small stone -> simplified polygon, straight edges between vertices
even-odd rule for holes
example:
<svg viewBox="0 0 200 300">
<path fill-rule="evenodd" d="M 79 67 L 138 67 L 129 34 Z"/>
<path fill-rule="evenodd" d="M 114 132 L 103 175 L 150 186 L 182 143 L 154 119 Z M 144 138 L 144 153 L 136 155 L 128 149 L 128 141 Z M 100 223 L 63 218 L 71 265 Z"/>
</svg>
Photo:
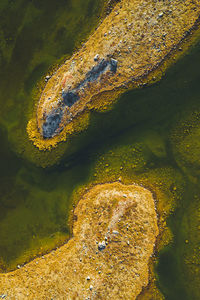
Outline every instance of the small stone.
<svg viewBox="0 0 200 300">
<path fill-rule="evenodd" d="M 161 13 L 160 12 L 158 16 L 159 18 L 163 17 L 164 13 L 162 12 Z"/>
<path fill-rule="evenodd" d="M 99 54 L 96 54 L 94 58 L 94 61 L 98 61 L 99 59 Z"/>
<path fill-rule="evenodd" d="M 105 249 L 106 247 L 105 241 L 101 242 L 99 242 L 98 246 L 98 250 L 101 251 Z"/>
<path fill-rule="evenodd" d="M 45 78 L 45 82 L 46 82 L 52 77 L 48 75 L 47 75 Z"/>
<path fill-rule="evenodd" d="M 112 233 L 115 234 L 119 234 L 119 232 L 115 230 L 113 230 Z"/>
<path fill-rule="evenodd" d="M 17 265 L 17 268 L 20 269 L 22 267 L 19 265 Z"/>
<path fill-rule="evenodd" d="M 94 286 L 90 285 L 90 291 L 92 291 L 93 287 Z"/>
<path fill-rule="evenodd" d="M 89 281 L 90 280 L 90 276 L 89 276 L 85 279 Z"/>
</svg>

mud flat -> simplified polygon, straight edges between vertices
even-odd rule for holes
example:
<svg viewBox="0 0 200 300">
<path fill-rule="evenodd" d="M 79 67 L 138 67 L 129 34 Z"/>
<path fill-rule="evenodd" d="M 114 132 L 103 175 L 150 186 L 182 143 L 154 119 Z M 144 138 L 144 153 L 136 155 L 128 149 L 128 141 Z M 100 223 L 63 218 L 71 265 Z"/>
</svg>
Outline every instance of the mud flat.
<svg viewBox="0 0 200 300">
<path fill-rule="evenodd" d="M 99 109 L 117 97 L 119 89 L 122 89 L 130 84 L 137 86 L 141 79 L 145 77 L 160 66 L 173 51 L 179 47 L 182 40 L 197 26 L 200 13 L 200 2 L 196 0 L 190 0 L 182 1 L 176 0 L 172 1 L 132 0 L 122 0 L 117 4 L 81 49 L 77 52 L 68 60 L 51 76 L 46 77 L 47 84 L 42 93 L 35 114 L 28 124 L 27 129 L 29 137 L 38 148 L 44 150 L 56 146 L 58 142 L 66 140 L 67 136 L 75 131 L 81 131 L 88 123 L 87 112 L 92 109 Z"/>
<path fill-rule="evenodd" d="M 149 276 L 149 262 L 154 250 L 154 245 L 158 234 L 157 217 L 154 200 L 151 192 L 144 188 L 136 185 L 124 185 L 120 183 L 110 183 L 95 186 L 88 191 L 84 193 L 75 210 L 74 215 L 73 237 L 67 244 L 45 256 L 35 260 L 15 271 L 10 273 L 0 275 L 0 294 L 9 299 L 102 299 L 135 299 L 141 292 L 142 288 L 148 284 Z"/>
</svg>

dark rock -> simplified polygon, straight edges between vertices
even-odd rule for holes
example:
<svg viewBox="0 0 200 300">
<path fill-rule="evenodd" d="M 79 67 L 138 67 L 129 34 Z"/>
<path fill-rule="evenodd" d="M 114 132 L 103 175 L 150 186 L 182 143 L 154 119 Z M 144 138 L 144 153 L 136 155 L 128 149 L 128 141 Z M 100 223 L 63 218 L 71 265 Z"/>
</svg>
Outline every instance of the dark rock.
<svg viewBox="0 0 200 300">
<path fill-rule="evenodd" d="M 62 95 L 64 103 L 66 106 L 70 107 L 76 102 L 79 100 L 79 96 L 75 93 L 77 92 L 69 91 L 67 92 L 62 92 Z"/>
<path fill-rule="evenodd" d="M 100 75 L 105 72 L 109 64 L 109 62 L 104 59 L 103 59 L 87 73 L 86 76 L 85 80 L 89 82 L 97 80 Z"/>
<path fill-rule="evenodd" d="M 110 70 L 114 73 L 116 73 L 117 69 L 117 62 L 118 64 L 117 60 L 116 60 L 112 58 L 111 57 L 110 64 Z"/>
<path fill-rule="evenodd" d="M 50 138 L 54 135 L 56 131 L 59 127 L 62 118 L 63 112 L 60 110 L 62 109 L 57 109 L 53 111 L 48 115 L 47 116 L 45 122 L 44 122 L 42 127 L 43 131 L 43 137 L 46 138 Z"/>
</svg>

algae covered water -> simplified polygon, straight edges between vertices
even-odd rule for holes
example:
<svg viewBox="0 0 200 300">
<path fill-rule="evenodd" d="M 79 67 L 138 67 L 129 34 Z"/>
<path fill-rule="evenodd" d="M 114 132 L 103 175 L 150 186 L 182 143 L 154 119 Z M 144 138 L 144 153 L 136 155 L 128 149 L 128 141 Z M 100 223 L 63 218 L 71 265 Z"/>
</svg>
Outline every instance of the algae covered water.
<svg viewBox="0 0 200 300">
<path fill-rule="evenodd" d="M 26 122 L 33 106 L 33 92 L 37 83 L 46 72 L 50 65 L 56 63 L 59 58 L 72 53 L 73 49 L 85 38 L 98 22 L 98 17 L 102 12 L 103 1 L 41 1 L 17 1 L 13 2 L 2 1 L 0 5 L 0 32 L 1 36 L 0 53 L 0 100 L 1 104 L 0 119 L 1 128 L 0 133 L 1 143 L 0 156 L 0 266 L 2 271 L 13 269 L 36 256 L 44 253 L 64 243 L 69 237 L 68 217 L 72 208 L 72 194 L 78 187 L 97 181 L 109 181 L 126 178 L 135 181 L 142 179 L 151 182 L 164 191 L 167 201 L 174 201 L 174 210 L 167 222 L 173 234 L 173 241 L 161 251 L 155 268 L 157 284 L 166 299 L 200 299 L 199 281 L 200 277 L 200 117 L 200 50 L 200 43 L 196 44 L 185 57 L 170 69 L 161 81 L 152 86 L 128 92 L 121 97 L 112 110 L 102 113 L 92 112 L 89 128 L 84 132 L 72 138 L 70 142 L 70 151 L 66 151 L 59 163 L 50 168 L 43 168 L 31 163 L 28 156 L 24 157 L 22 141 L 27 139 L 26 132 Z"/>
</svg>

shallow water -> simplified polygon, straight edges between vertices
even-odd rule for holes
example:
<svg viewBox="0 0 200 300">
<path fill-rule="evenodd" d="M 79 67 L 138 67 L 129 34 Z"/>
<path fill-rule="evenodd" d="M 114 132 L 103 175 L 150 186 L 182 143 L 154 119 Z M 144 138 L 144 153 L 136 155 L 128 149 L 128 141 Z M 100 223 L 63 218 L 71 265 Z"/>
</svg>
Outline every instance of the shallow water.
<svg viewBox="0 0 200 300">
<path fill-rule="evenodd" d="M 200 262 L 199 258 L 200 240 L 200 171 L 200 133 L 198 120 L 187 135 L 187 142 L 190 147 L 189 153 L 184 143 L 185 135 L 178 134 L 181 142 L 177 145 L 171 137 L 179 124 L 183 124 L 193 113 L 200 114 L 200 71 L 200 43 L 193 47 L 188 54 L 171 68 L 160 82 L 150 87 L 123 94 L 112 110 L 104 113 L 93 112 L 88 130 L 70 140 L 70 151 L 66 152 L 59 164 L 47 170 L 37 167 L 24 159 L 22 153 L 15 152 L 15 145 L 21 141 L 16 138 L 16 130 L 20 129 L 25 138 L 25 128 L 28 114 L 31 109 L 31 93 L 36 83 L 52 63 L 64 55 L 71 53 L 75 45 L 81 38 L 74 35 L 82 28 L 81 37 L 85 36 L 93 26 L 102 4 L 98 1 L 72 1 L 61 1 L 57 4 L 53 1 L 44 1 L 39 6 L 35 0 L 31 2 L 18 0 L 9 6 L 7 1 L 1 2 L 1 25 L 4 29 L 4 38 L 1 44 L 1 72 L 0 76 L 1 102 L 0 122 L 2 129 L 0 133 L 1 140 L 0 157 L 1 174 L 0 179 L 0 253 L 2 270 L 13 268 L 36 255 L 53 248 L 64 242 L 69 237 L 69 227 L 67 223 L 71 207 L 71 194 L 77 188 L 92 181 L 113 180 L 120 176 L 134 179 L 144 176 L 148 178 L 159 177 L 170 199 L 173 195 L 172 188 L 182 189 L 181 197 L 176 199 L 177 207 L 175 211 L 168 219 L 168 223 L 174 235 L 173 243 L 161 251 L 156 269 L 158 285 L 166 299 L 200 299 Z M 13 20 L 5 30 L 8 19 Z"/>
</svg>

